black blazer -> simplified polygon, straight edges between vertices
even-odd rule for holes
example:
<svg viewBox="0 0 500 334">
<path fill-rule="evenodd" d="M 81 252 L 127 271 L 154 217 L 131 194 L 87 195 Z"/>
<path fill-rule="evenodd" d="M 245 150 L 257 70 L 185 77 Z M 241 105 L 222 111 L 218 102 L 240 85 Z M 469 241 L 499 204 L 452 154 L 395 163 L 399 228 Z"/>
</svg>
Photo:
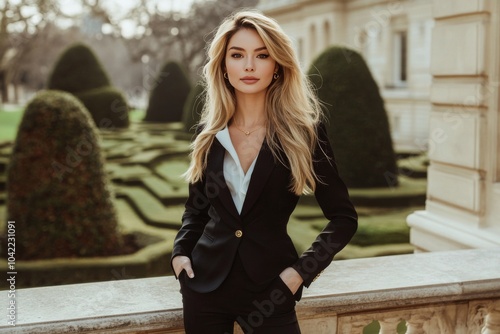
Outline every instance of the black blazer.
<svg viewBox="0 0 500 334">
<path fill-rule="evenodd" d="M 321 181 L 317 182 L 315 196 L 328 222 L 311 246 L 299 257 L 287 232 L 288 220 L 300 197 L 289 191 L 291 176 L 290 170 L 283 163 L 276 161 L 265 141 L 258 155 L 245 200 L 240 215 L 235 206 L 223 175 L 223 164 L 225 149 L 215 137 L 210 151 L 203 180 L 189 185 L 189 195 L 182 218 L 182 225 L 175 239 L 172 258 L 178 255 L 185 255 L 191 259 L 195 277 L 185 280 L 187 286 L 198 292 L 208 292 L 216 290 L 228 275 L 235 257 L 239 256 L 248 276 L 258 284 L 269 282 L 275 278 L 287 267 L 291 266 L 296 269 L 304 281 L 304 286 L 308 287 L 321 271 L 329 265 L 333 258 L 351 239 L 357 228 L 357 214 L 349 198 L 348 192 L 338 173 L 333 154 L 324 125 L 320 124 L 317 129 L 319 140 L 313 156 L 314 170 Z"/>
</svg>

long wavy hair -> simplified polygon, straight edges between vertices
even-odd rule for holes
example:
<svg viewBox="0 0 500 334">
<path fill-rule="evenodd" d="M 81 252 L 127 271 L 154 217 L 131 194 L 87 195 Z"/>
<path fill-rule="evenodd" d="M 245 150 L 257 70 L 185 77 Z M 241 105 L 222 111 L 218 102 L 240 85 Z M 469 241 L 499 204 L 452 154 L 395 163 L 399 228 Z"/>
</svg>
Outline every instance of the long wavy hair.
<svg viewBox="0 0 500 334">
<path fill-rule="evenodd" d="M 301 69 L 290 39 L 283 31 L 276 21 L 258 12 L 246 10 L 234 13 L 222 22 L 208 48 L 208 61 L 203 69 L 204 83 L 207 94 L 204 108 L 201 115 L 200 124 L 203 124 L 202 129 L 191 144 L 191 162 L 189 168 L 184 175 L 187 181 L 192 183 L 202 180 L 207 163 L 207 156 L 214 139 L 215 134 L 228 125 L 236 110 L 236 100 L 234 90 L 224 79 L 223 75 L 227 47 L 230 39 L 239 29 L 254 29 L 263 41 L 271 57 L 277 62 L 279 78 L 274 80 L 267 89 L 265 109 L 267 120 L 266 142 L 275 158 L 282 163 L 289 166 L 292 177 L 289 190 L 298 195 L 314 191 L 317 178 L 313 169 L 313 154 L 317 141 L 316 125 L 321 116 L 321 107 L 309 81 Z M 282 160 L 284 155 L 287 160 L 287 164 Z"/>
</svg>

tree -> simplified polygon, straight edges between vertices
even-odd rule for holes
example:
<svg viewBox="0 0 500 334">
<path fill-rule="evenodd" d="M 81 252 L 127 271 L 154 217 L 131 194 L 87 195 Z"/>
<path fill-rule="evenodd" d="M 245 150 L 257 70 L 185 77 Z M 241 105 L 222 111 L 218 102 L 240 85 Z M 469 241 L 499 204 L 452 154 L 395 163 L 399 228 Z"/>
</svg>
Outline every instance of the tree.
<svg viewBox="0 0 500 334">
<path fill-rule="evenodd" d="M 8 84 L 21 80 L 22 74 L 20 71 L 25 56 L 33 51 L 35 46 L 33 42 L 36 37 L 43 32 L 46 27 L 56 20 L 56 18 L 65 16 L 60 10 L 58 2 L 54 0 L 26 0 L 22 1 L 8 0 L 3 0 L 0 4 L 0 93 L 2 102 L 6 102 L 10 100 L 8 93 Z"/>
<path fill-rule="evenodd" d="M 224 18 L 239 8 L 255 7 L 259 0 L 230 0 L 198 1 L 194 2 L 188 14 L 183 14 L 169 11 L 164 13 L 157 7 L 149 5 L 147 0 L 141 0 L 138 5 L 127 14 L 127 20 L 134 21 L 137 28 L 133 39 L 129 40 L 129 48 L 133 59 L 139 59 L 146 54 L 155 59 L 170 59 L 179 61 L 189 72 L 191 79 L 196 79 L 199 67 L 205 62 L 205 47 L 215 32 L 216 28 Z"/>
<path fill-rule="evenodd" d="M 385 187 L 398 185 L 397 168 L 390 132 L 387 114 L 378 87 L 361 55 L 353 50 L 341 47 L 331 47 L 318 56 L 314 61 L 309 70 L 310 77 L 317 90 L 318 96 L 325 104 L 329 129 L 329 136 L 333 146 L 340 174 L 349 187 Z"/>
<path fill-rule="evenodd" d="M 123 243 L 122 237 L 118 232 L 117 217 L 99 143 L 98 132 L 87 110 L 75 97 L 70 94 L 58 91 L 42 91 L 27 106 L 20 124 L 7 174 L 7 216 L 9 220 L 15 220 L 17 228 L 22 232 L 17 237 L 16 248 L 19 259 L 34 259 L 64 257 L 101 256 L 113 255 L 119 251 Z"/>
<path fill-rule="evenodd" d="M 30 47 L 25 49 L 19 56 L 18 60 L 19 64 L 17 68 L 15 76 L 10 80 L 14 84 L 21 84 L 29 90 L 36 91 L 44 88 L 46 84 L 49 72 L 53 67 L 57 59 L 66 48 L 75 41 L 83 39 L 78 29 L 74 27 L 63 29 L 59 28 L 55 23 L 49 23 L 30 39 Z M 18 99 L 14 95 L 13 101 L 18 102 Z"/>
<path fill-rule="evenodd" d="M 0 2 L 0 90 L 3 101 L 19 102 L 17 94 L 17 86 L 21 84 L 29 89 L 36 90 L 44 88 L 49 69 L 53 67 L 54 61 L 64 48 L 76 41 L 80 41 L 92 45 L 104 62 L 115 82 L 121 89 L 126 88 L 135 93 L 140 90 L 140 64 L 133 66 L 122 38 L 118 33 L 106 35 L 100 31 L 92 36 L 84 27 L 88 25 L 80 24 L 87 19 L 96 20 L 103 23 L 107 28 L 119 25 L 114 16 L 109 14 L 110 8 L 103 6 L 110 2 L 95 0 L 85 0 L 73 1 L 72 4 L 81 7 L 81 13 L 71 14 L 65 13 L 65 3 L 58 0 L 5 0 Z M 14 96 L 8 96 L 8 85 L 14 85 Z M 134 74 L 130 75 L 130 69 L 134 69 Z M 128 68 L 128 72 L 121 69 Z"/>
</svg>

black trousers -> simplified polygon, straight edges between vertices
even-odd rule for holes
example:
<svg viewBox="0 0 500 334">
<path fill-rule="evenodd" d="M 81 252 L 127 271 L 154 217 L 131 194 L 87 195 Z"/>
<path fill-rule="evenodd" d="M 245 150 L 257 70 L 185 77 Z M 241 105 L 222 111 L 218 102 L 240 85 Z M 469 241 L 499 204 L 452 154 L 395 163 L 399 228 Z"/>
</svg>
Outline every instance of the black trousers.
<svg viewBox="0 0 500 334">
<path fill-rule="evenodd" d="M 262 285 L 257 285 L 248 277 L 238 257 L 237 257 L 229 275 L 219 288 L 209 293 L 198 293 L 188 288 L 184 282 L 189 279 L 184 270 L 179 277 L 183 302 L 184 323 L 186 334 L 233 334 L 234 322 L 236 321 L 246 334 L 301 334 L 295 311 L 295 297 L 278 275 L 270 284 Z"/>
</svg>

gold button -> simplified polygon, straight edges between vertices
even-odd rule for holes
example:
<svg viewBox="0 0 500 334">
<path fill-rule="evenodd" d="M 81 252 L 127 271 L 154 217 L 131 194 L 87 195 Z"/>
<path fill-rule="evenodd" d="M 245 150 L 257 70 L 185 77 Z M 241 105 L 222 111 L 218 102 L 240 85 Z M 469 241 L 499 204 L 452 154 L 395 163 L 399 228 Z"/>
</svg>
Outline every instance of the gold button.
<svg viewBox="0 0 500 334">
<path fill-rule="evenodd" d="M 235 236 L 239 238 L 241 238 L 243 234 L 244 233 L 240 230 L 236 230 L 238 231 L 235 231 Z"/>
</svg>

